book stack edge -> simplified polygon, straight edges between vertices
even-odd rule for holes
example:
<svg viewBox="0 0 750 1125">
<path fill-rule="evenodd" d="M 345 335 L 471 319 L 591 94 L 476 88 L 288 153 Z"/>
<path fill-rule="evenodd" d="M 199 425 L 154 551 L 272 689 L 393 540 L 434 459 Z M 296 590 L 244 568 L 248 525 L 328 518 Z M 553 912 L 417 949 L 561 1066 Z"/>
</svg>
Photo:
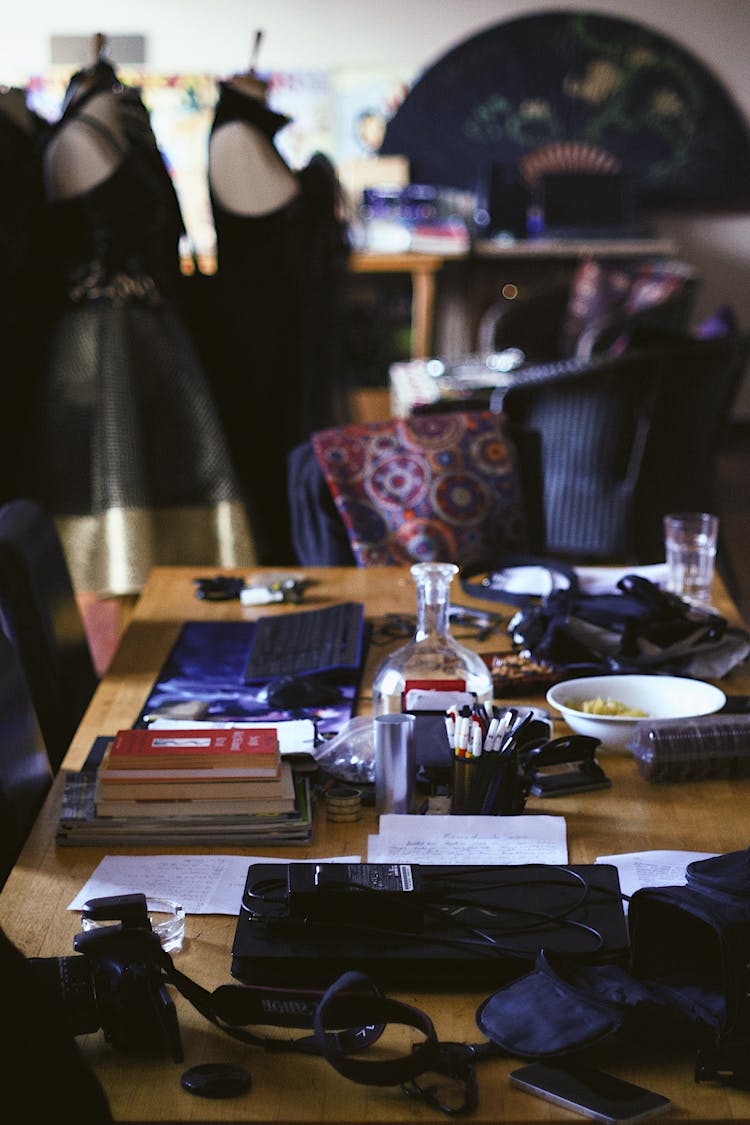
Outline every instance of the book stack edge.
<svg viewBox="0 0 750 1125">
<path fill-rule="evenodd" d="M 58 845 L 144 844 L 181 844 L 308 843 L 312 828 L 311 790 L 308 776 L 296 773 L 280 756 L 274 728 L 219 728 L 199 731 L 134 730 L 97 738 L 81 771 L 66 775 L 57 834 Z"/>
</svg>

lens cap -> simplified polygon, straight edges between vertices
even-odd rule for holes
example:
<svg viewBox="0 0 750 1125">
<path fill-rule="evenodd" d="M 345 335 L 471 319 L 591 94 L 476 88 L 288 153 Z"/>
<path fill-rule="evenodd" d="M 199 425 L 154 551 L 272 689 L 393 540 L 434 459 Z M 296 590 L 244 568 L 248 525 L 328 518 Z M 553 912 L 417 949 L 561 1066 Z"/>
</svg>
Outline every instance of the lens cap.
<svg viewBox="0 0 750 1125">
<path fill-rule="evenodd" d="M 251 1088 L 251 1077 L 249 1072 L 241 1066 L 222 1063 L 206 1063 L 188 1069 L 181 1075 L 181 1083 L 184 1088 L 195 1095 L 208 1098 L 225 1098 L 241 1096 Z"/>
</svg>

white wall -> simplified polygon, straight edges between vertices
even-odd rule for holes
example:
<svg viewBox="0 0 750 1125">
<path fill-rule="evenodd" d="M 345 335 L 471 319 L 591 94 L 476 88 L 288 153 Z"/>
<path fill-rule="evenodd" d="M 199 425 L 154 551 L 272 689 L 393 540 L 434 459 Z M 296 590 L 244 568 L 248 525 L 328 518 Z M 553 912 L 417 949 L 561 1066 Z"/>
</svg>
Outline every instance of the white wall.
<svg viewBox="0 0 750 1125">
<path fill-rule="evenodd" d="M 25 6 L 0 0 L 0 82 L 22 85 L 29 76 L 47 70 L 49 34 L 144 33 L 147 37 L 149 70 L 168 74 L 198 72 L 225 75 L 248 66 L 256 29 L 265 31 L 259 69 L 288 71 L 405 65 L 417 73 L 463 39 L 506 18 L 552 8 L 589 9 L 635 19 L 668 35 L 701 58 L 727 86 L 750 121 L 750 0 L 577 0 L 555 4 L 541 0 L 405 0 L 195 0 L 64 0 L 33 0 Z M 701 268 L 704 280 L 697 310 L 700 314 L 727 300 L 734 305 L 745 327 L 750 328 L 750 215 L 663 219 L 660 232 L 677 238 L 684 256 Z M 740 397 L 739 412 L 750 416 L 750 384 Z"/>
<path fill-rule="evenodd" d="M 33 0 L 22 6 L 15 0 L 0 0 L 0 16 L 4 24 L 0 42 L 0 81 L 9 82 L 25 71 L 38 73 L 48 65 L 47 46 L 49 34 L 144 33 L 148 36 L 150 68 L 163 73 L 197 72 L 224 73 L 247 66 L 256 29 L 264 29 L 265 37 L 261 62 L 268 69 L 285 70 L 377 65 L 396 63 L 427 65 L 453 44 L 483 28 L 510 17 L 553 8 L 590 9 L 636 19 L 666 33 L 711 62 L 732 86 L 739 101 L 750 109 L 750 72 L 746 64 L 750 35 L 750 3 L 746 0 L 576 0 L 557 3 L 533 0 L 335 0 L 147 0 Z"/>
</svg>

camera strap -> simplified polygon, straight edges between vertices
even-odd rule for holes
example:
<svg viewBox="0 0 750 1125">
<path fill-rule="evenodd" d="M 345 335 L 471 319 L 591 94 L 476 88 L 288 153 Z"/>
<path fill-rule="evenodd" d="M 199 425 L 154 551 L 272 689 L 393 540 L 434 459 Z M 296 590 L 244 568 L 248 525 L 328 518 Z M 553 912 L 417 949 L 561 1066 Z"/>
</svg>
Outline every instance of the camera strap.
<svg viewBox="0 0 750 1125">
<path fill-rule="evenodd" d="M 400 1085 L 407 1094 L 420 1098 L 452 1117 L 475 1109 L 478 1097 L 474 1061 L 498 1053 L 493 1043 L 475 1045 L 439 1042 L 431 1018 L 415 1007 L 385 996 L 367 976 L 358 972 L 345 973 L 325 991 L 270 988 L 248 985 L 221 985 L 211 993 L 176 969 L 168 954 L 163 954 L 162 966 L 167 979 L 205 1018 L 239 1041 L 273 1052 L 299 1052 L 321 1056 L 343 1076 L 357 1083 L 382 1087 Z M 423 1038 L 404 1055 L 376 1059 L 352 1058 L 373 1045 L 391 1024 L 414 1028 Z M 293 1039 L 261 1035 L 248 1029 L 250 1025 L 311 1029 L 314 1034 Z M 441 1079 L 459 1091 L 457 1099 L 446 1102 Z"/>
<path fill-rule="evenodd" d="M 541 593 L 508 588 L 508 576 L 516 569 L 520 575 L 530 571 L 546 573 L 548 593 L 560 589 L 569 590 L 572 596 L 580 593 L 578 576 L 573 566 L 559 560 L 543 556 L 516 554 L 506 554 L 496 560 L 480 562 L 461 569 L 460 582 L 464 593 L 475 598 L 500 602 L 506 605 L 527 608 L 543 602 L 546 595 Z"/>
<path fill-rule="evenodd" d="M 383 1032 L 384 1025 L 362 1023 L 358 1018 L 364 994 L 358 993 L 344 996 L 334 1012 L 335 1018 L 344 1029 L 330 1034 L 330 1045 L 315 1034 L 295 1040 L 261 1035 L 247 1029 L 249 1025 L 314 1029 L 315 1012 L 325 993 L 315 990 L 283 989 L 258 986 L 223 985 L 210 992 L 176 969 L 168 954 L 164 954 L 163 966 L 168 982 L 206 1018 L 228 1034 L 242 1042 L 270 1051 L 299 1051 L 320 1055 L 322 1046 L 329 1050 L 343 1055 L 366 1048 L 376 1041 Z"/>
</svg>

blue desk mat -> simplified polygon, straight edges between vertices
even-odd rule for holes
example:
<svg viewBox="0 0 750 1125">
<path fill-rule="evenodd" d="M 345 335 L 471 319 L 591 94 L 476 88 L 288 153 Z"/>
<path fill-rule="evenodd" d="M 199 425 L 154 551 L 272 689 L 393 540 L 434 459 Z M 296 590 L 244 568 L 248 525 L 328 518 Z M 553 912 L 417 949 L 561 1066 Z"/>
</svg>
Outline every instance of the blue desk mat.
<svg viewBox="0 0 750 1125">
<path fill-rule="evenodd" d="M 356 700 L 358 684 L 354 683 L 339 683 L 342 701 L 315 708 L 308 707 L 285 711 L 270 708 L 263 698 L 264 684 L 247 684 L 244 680 L 245 668 L 255 626 L 253 622 L 196 622 L 184 624 L 154 684 L 135 726 L 146 726 L 151 717 L 192 718 L 201 721 L 280 721 L 303 718 L 314 720 L 318 734 L 334 734 L 351 716 Z"/>
</svg>

